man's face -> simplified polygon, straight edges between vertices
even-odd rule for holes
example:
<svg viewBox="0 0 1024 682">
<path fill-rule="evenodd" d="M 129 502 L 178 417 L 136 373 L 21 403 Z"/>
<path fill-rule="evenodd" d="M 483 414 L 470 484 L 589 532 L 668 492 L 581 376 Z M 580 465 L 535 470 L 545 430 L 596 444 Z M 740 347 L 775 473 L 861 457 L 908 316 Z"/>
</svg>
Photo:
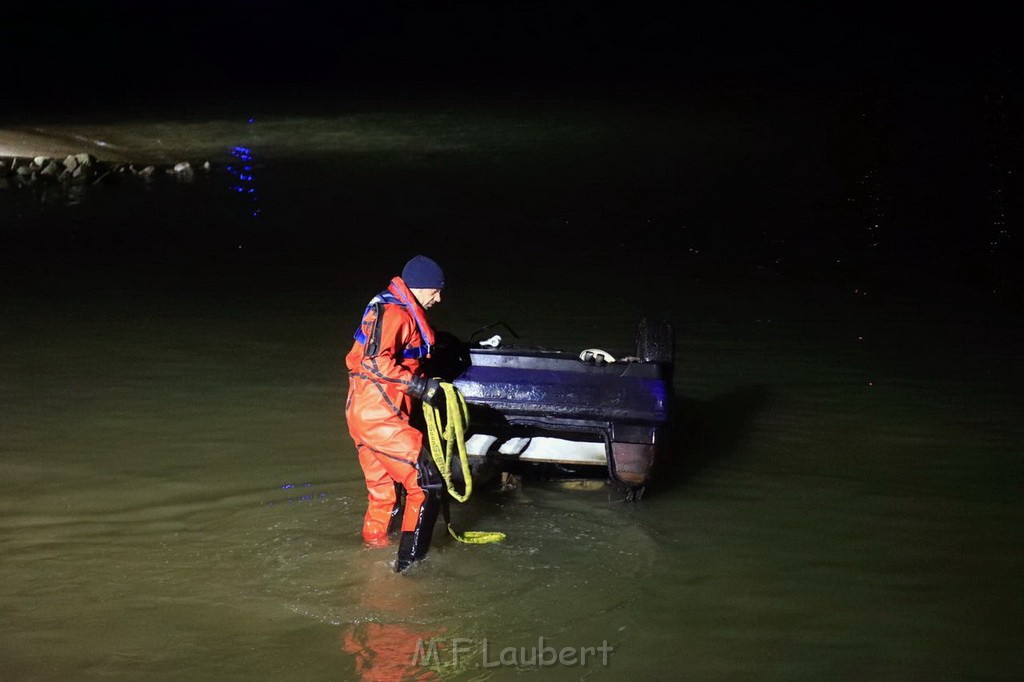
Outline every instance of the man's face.
<svg viewBox="0 0 1024 682">
<path fill-rule="evenodd" d="M 441 301 L 441 289 L 431 288 L 412 288 L 411 291 L 417 300 L 424 309 L 428 309 Z"/>
</svg>

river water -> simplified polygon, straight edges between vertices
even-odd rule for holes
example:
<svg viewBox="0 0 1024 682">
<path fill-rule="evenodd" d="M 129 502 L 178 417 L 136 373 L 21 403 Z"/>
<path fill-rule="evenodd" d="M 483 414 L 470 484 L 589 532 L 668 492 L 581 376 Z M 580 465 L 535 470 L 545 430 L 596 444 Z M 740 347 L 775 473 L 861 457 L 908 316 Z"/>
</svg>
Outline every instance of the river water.
<svg viewBox="0 0 1024 682">
<path fill-rule="evenodd" d="M 31 134 L 89 142 L 142 162 L 214 161 L 211 178 L 1 191 L 4 261 L 0 335 L 0 670 L 4 679 L 509 679 L 538 674 L 547 679 L 1018 679 L 1024 670 L 1022 653 L 1021 315 L 1012 272 L 997 269 L 1001 253 L 977 246 L 947 225 L 924 234 L 886 172 L 898 139 L 881 146 L 862 99 L 767 98 L 613 106 L 599 102 L 412 105 L 370 102 L 312 114 L 243 111 L 179 120 L 153 118 L 44 126 Z M 450 274 L 443 303 L 430 312 L 435 325 L 463 337 L 496 320 L 509 324 L 526 343 L 573 348 L 629 346 L 639 316 L 657 314 L 676 329 L 675 432 L 653 484 L 639 503 L 600 482 L 530 481 L 508 490 L 482 489 L 452 511 L 457 527 L 506 532 L 504 543 L 472 547 L 438 532 L 428 560 L 402 576 L 392 572 L 394 549 L 365 549 L 359 536 L 366 492 L 343 418 L 344 356 L 364 304 L 417 251 L 435 256 Z"/>
</svg>

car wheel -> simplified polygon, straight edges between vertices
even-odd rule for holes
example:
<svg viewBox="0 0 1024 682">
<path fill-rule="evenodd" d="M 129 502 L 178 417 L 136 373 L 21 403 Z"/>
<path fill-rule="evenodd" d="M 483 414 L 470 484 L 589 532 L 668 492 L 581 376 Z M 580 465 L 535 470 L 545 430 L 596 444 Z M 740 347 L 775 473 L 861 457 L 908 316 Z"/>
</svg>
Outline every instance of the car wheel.
<svg viewBox="0 0 1024 682">
<path fill-rule="evenodd" d="M 650 319 L 645 317 L 639 321 L 636 332 L 636 354 L 643 362 L 664 363 L 672 363 L 674 358 L 674 333 L 672 327 L 664 321 Z"/>
</svg>

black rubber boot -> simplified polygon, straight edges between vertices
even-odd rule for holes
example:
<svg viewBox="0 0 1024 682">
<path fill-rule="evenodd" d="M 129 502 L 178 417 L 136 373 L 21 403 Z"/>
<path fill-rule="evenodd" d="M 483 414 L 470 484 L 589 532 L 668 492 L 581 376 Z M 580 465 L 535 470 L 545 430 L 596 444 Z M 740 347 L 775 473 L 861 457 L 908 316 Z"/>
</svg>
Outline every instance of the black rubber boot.
<svg viewBox="0 0 1024 682">
<path fill-rule="evenodd" d="M 427 495 L 421 507 L 415 530 L 402 532 L 395 568 L 396 572 L 402 572 L 413 563 L 424 558 L 428 551 L 440 507 L 440 497 L 437 492 L 428 490 Z"/>
<path fill-rule="evenodd" d="M 441 504 L 443 481 L 433 462 L 428 455 L 418 463 L 419 474 L 418 479 L 419 485 L 425 490 L 425 499 L 419 510 L 416 527 L 413 531 L 403 531 L 400 542 L 395 567 L 396 572 L 402 572 L 411 565 L 425 557 L 428 551 Z"/>
<path fill-rule="evenodd" d="M 401 537 L 395 567 L 395 572 L 402 572 L 414 563 L 415 557 L 416 531 L 403 531 Z"/>
<path fill-rule="evenodd" d="M 419 560 L 425 557 L 430 546 L 434 529 L 440 508 L 440 495 L 434 491 L 429 491 L 420 511 L 419 522 L 417 526 L 417 541 L 414 548 L 414 559 Z"/>
</svg>

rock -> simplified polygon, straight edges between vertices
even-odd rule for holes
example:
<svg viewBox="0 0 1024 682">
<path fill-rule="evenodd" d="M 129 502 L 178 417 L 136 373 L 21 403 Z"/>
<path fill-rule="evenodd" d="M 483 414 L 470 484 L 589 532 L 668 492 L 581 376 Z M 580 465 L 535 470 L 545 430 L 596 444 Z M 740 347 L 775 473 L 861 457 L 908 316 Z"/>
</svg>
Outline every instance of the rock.
<svg viewBox="0 0 1024 682">
<path fill-rule="evenodd" d="M 179 181 L 191 181 L 194 176 L 194 171 L 190 163 L 186 161 L 187 162 L 180 162 L 174 165 L 172 171 L 176 176 Z"/>
<path fill-rule="evenodd" d="M 194 164 L 189 161 L 182 161 L 172 164 L 152 164 L 141 168 L 126 162 L 107 162 L 99 160 L 87 153 L 66 155 L 63 159 L 40 155 L 35 157 L 14 157 L 0 156 L 0 178 L 3 187 L 16 189 L 40 184 L 47 193 L 62 192 L 78 193 L 83 191 L 79 186 L 85 183 L 94 184 L 117 182 L 118 176 L 130 175 L 140 177 L 148 182 L 157 180 L 164 175 L 175 178 L 178 182 L 193 182 L 200 172 L 204 178 L 216 170 L 215 165 L 209 160 Z M 63 191 L 54 185 L 64 185 Z"/>
</svg>

